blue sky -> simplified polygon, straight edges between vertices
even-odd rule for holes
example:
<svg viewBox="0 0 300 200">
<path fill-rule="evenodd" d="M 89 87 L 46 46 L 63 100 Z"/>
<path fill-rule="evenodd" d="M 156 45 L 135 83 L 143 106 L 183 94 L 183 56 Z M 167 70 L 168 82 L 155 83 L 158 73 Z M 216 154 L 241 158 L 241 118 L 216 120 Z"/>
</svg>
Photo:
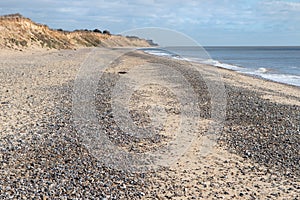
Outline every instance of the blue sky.
<svg viewBox="0 0 300 200">
<path fill-rule="evenodd" d="M 300 0 L 183 0 L 138 0 L 134 1 L 114 0 L 33 0 L 14 0 L 4 1 L 0 1 L 0 14 L 19 13 L 32 19 L 37 22 L 46 24 L 52 28 L 62 28 L 67 30 L 82 29 L 86 28 L 91 29 L 97 28 L 101 30 L 107 29 L 116 34 L 131 29 L 147 27 L 160 27 L 183 32 L 197 41 L 202 45 L 294 45 L 300 46 Z"/>
</svg>

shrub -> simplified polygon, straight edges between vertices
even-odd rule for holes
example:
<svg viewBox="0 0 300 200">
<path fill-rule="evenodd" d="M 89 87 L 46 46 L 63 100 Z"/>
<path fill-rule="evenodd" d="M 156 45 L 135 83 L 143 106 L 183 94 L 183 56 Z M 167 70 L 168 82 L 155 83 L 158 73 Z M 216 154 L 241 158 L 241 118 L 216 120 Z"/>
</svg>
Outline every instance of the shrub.
<svg viewBox="0 0 300 200">
<path fill-rule="evenodd" d="M 107 30 L 105 30 L 104 29 L 103 34 L 110 35 L 112 34 Z"/>
<path fill-rule="evenodd" d="M 103 33 L 98 29 L 94 29 L 93 32 L 98 33 Z"/>
</svg>

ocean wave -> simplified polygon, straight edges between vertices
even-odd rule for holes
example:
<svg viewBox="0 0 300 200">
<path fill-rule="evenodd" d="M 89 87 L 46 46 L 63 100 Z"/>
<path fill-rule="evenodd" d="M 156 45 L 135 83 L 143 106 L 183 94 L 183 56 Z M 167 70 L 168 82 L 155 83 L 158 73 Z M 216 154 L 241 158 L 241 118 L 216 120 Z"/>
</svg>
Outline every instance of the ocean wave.
<svg viewBox="0 0 300 200">
<path fill-rule="evenodd" d="M 296 86 L 300 86 L 300 76 L 287 74 L 283 74 L 269 73 L 275 70 L 268 68 L 264 68 L 262 67 L 255 70 L 234 65 L 223 63 L 220 62 L 215 60 L 208 60 L 210 61 L 203 62 L 201 63 L 213 65 L 214 66 L 232 70 L 242 73 L 246 74 L 253 75 L 261 77 L 265 79 L 271 80 L 277 82 L 283 83 Z"/>
<path fill-rule="evenodd" d="M 261 67 L 262 68 L 258 68 L 255 72 L 260 73 L 266 73 L 270 71 L 272 71 L 272 69 Z"/>
<path fill-rule="evenodd" d="M 149 54 L 150 54 L 158 56 L 169 57 L 174 59 L 185 60 L 187 61 L 200 63 L 214 66 L 218 67 L 235 71 L 246 74 L 258 76 L 263 78 L 277 82 L 283 83 L 291 85 L 300 86 L 300 76 L 287 74 L 281 74 L 271 73 L 269 72 L 274 72 L 273 69 L 269 68 L 261 67 L 257 69 L 252 69 L 227 63 L 223 63 L 217 60 L 211 59 L 204 59 L 192 57 L 183 57 L 163 49 L 140 49 Z"/>
<path fill-rule="evenodd" d="M 272 80 L 276 82 L 279 82 L 291 85 L 300 86 L 300 76 L 284 74 L 258 74 L 262 77 L 266 79 Z"/>
<path fill-rule="evenodd" d="M 148 53 L 153 55 L 162 56 L 170 57 L 170 54 L 166 52 L 150 50 L 144 50 L 144 52 Z"/>
<path fill-rule="evenodd" d="M 201 61 L 201 63 L 206 64 L 212 65 L 214 66 L 223 68 L 233 70 L 242 72 L 245 68 L 235 65 L 224 63 L 217 61 L 218 60 L 208 59 L 210 60 Z"/>
</svg>

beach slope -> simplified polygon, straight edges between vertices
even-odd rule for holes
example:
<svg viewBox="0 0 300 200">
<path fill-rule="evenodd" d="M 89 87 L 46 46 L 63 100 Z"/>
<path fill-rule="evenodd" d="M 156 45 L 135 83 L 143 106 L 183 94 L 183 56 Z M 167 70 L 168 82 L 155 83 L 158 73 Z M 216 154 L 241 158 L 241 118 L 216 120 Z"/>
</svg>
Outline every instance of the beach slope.
<svg viewBox="0 0 300 200">
<path fill-rule="evenodd" d="M 24 52 L 8 51 L 1 51 L 0 58 L 0 134 L 0 198 L 34 198 L 53 199 L 58 198 L 149 199 L 213 199 L 217 198 L 232 199 L 300 199 L 299 140 L 300 88 L 259 79 L 216 67 L 149 55 L 142 52 L 133 50 L 124 54 L 124 49 L 90 48 L 80 48 L 75 50 L 28 51 Z M 158 119 L 159 128 L 154 130 L 154 137 L 138 139 L 130 135 L 123 134 L 117 125 L 112 113 L 113 93 L 119 80 L 125 79 L 129 82 L 134 79 L 143 82 L 142 77 L 130 77 L 131 70 L 145 75 L 151 69 L 151 75 L 159 77 L 159 70 L 155 68 L 143 68 L 143 66 L 165 66 L 175 71 L 173 80 L 180 76 L 191 85 L 198 100 L 200 112 L 197 118 L 198 125 L 197 132 L 190 145 L 173 164 L 155 171 L 134 172 L 108 166 L 90 150 L 74 125 L 73 110 L 74 84 L 83 65 L 92 53 L 94 61 L 101 63 L 105 56 L 120 52 L 121 56 L 115 59 L 106 67 L 98 81 L 94 101 L 98 122 L 114 145 L 128 152 L 141 153 L 161 148 L 177 136 L 173 134 L 180 125 L 178 121 L 182 116 L 179 98 L 165 86 L 175 87 L 181 93 L 186 86 L 166 81 L 145 85 L 131 95 L 128 106 L 135 125 L 147 128 L 151 125 L 151 119 Z M 207 154 L 203 154 L 201 147 L 206 145 L 207 130 L 213 121 L 211 117 L 211 98 L 206 80 L 214 81 L 216 73 L 224 86 L 226 95 L 226 108 L 221 130 L 214 140 L 213 146 Z"/>
</svg>

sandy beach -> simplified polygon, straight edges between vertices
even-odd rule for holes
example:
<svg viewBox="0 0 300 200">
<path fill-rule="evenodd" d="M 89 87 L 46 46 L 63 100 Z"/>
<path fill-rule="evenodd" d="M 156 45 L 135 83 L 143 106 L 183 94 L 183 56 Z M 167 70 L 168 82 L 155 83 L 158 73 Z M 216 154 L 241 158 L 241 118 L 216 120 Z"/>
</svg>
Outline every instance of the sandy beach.
<svg viewBox="0 0 300 200">
<path fill-rule="evenodd" d="M 232 71 L 201 64 L 189 64 L 183 61 L 149 55 L 139 51 L 132 51 L 123 55 L 124 49 L 80 48 L 76 50 L 28 50 L 23 52 L 4 50 L 0 52 L 0 173 L 0 199 L 7 199 L 181 199 L 300 199 L 300 193 L 300 117 L 300 88 L 243 75 Z M 151 124 L 151 114 L 157 113 L 159 127 L 153 131 L 155 137 L 138 139 L 130 135 L 122 134 L 111 114 L 112 110 L 112 98 L 115 86 L 121 78 L 130 81 L 133 77 L 142 83 L 146 77 L 140 76 L 151 72 L 151 76 L 159 77 L 161 72 L 152 66 L 167 66 L 178 73 L 174 73 L 175 80 L 179 73 L 192 87 L 198 100 L 200 111 L 197 121 L 197 133 L 189 147 L 172 165 L 153 171 L 131 172 L 107 166 L 87 148 L 74 125 L 72 109 L 73 104 L 74 82 L 91 51 L 97 58 L 99 63 L 108 55 L 120 52 L 122 56 L 113 60 L 103 73 L 96 89 L 95 104 L 98 122 L 113 143 L 125 151 L 146 152 L 161 148 L 176 137 L 175 131 L 180 126 L 179 119 L 182 116 L 180 102 L 168 89 L 157 84 L 145 85 L 131 95 L 129 106 L 134 123 L 138 126 L 148 128 Z M 220 76 L 219 82 L 224 85 L 226 97 L 226 108 L 221 130 L 208 154 L 204 155 L 200 147 L 207 143 L 207 130 L 212 122 L 211 115 L 212 108 L 211 99 L 205 79 L 212 81 Z M 169 82 L 164 79 L 162 83 L 183 92 L 183 86 L 178 83 Z M 165 111 L 162 115 L 151 110 L 154 106 Z M 139 76 L 129 76 L 137 72 Z M 186 128 L 186 134 L 192 131 Z"/>
</svg>

